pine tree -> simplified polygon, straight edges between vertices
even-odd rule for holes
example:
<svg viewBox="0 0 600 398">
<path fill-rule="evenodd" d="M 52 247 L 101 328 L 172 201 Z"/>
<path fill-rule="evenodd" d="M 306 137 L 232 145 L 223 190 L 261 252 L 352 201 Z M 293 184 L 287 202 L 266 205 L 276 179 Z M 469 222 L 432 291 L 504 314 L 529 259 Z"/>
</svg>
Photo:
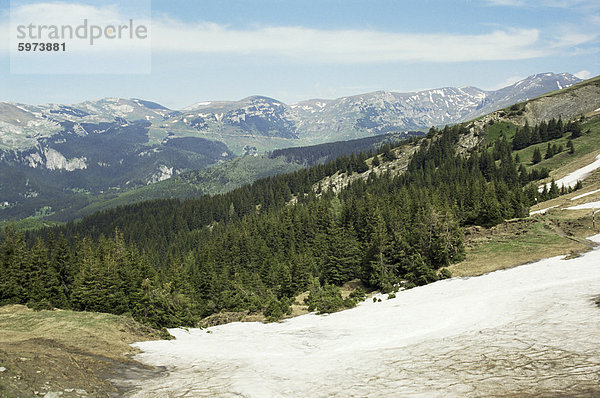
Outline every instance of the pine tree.
<svg viewBox="0 0 600 398">
<path fill-rule="evenodd" d="M 544 156 L 544 159 L 548 159 L 554 156 L 555 152 L 554 151 L 554 147 L 552 147 L 550 143 L 548 143 L 546 152 Z"/>
<path fill-rule="evenodd" d="M 301 255 L 296 257 L 292 263 L 291 271 L 292 277 L 292 291 L 297 292 L 305 290 L 309 283 L 312 275 L 316 266 L 314 262 L 314 258 L 309 255 Z"/>
<path fill-rule="evenodd" d="M 27 302 L 29 297 L 29 290 L 31 283 L 30 265 L 28 253 L 24 237 L 22 233 L 16 231 L 13 225 L 9 224 L 3 228 L 4 240 L 0 246 L 0 304 L 11 303 L 19 303 L 23 304 Z"/>
<path fill-rule="evenodd" d="M 69 302 L 70 290 L 73 284 L 76 271 L 74 262 L 68 242 L 63 235 L 59 235 L 58 240 L 51 239 L 52 243 L 48 245 L 50 253 L 49 268 L 49 272 L 56 275 L 58 283 L 54 294 L 49 299 L 54 306 L 60 308 L 69 308 Z M 51 279 L 55 277 L 52 275 L 47 276 Z"/>
<path fill-rule="evenodd" d="M 449 265 L 464 258 L 464 248 L 462 238 L 462 233 L 457 222 L 449 211 L 440 212 L 428 206 L 420 215 L 418 222 L 418 232 L 420 235 L 420 252 L 428 265 L 435 269 Z"/>
<path fill-rule="evenodd" d="M 488 227 L 494 226 L 503 221 L 502 213 L 500 204 L 496 196 L 496 192 L 495 187 L 493 183 L 488 183 L 486 187 L 482 200 L 482 204 L 480 212 L 478 218 L 478 224 Z"/>
<path fill-rule="evenodd" d="M 411 255 L 408 259 L 409 264 L 408 271 L 404 277 L 405 279 L 414 285 L 421 286 L 432 282 L 436 280 L 437 276 L 434 270 L 427 265 L 422 257 L 418 253 Z"/>
<path fill-rule="evenodd" d="M 570 154 L 574 154 L 575 150 L 573 142 L 570 138 L 567 142 L 568 153 Z"/>
<path fill-rule="evenodd" d="M 548 193 L 550 199 L 558 197 L 560 193 L 558 186 L 555 181 L 556 180 L 552 179 Z"/>
<path fill-rule="evenodd" d="M 363 263 L 362 275 L 361 279 L 367 284 L 381 288 L 390 284 L 391 280 L 390 263 L 386 255 L 388 252 L 390 242 L 386 229 L 385 221 L 380 209 L 377 207 L 373 207 L 367 216 L 366 225 L 367 234 L 365 244 L 366 248 Z"/>
<path fill-rule="evenodd" d="M 374 167 L 376 167 L 380 165 L 379 155 L 375 155 L 372 160 L 371 165 Z"/>
<path fill-rule="evenodd" d="M 49 256 L 48 251 L 41 240 L 37 240 L 32 249 L 31 256 L 31 262 L 32 266 L 35 270 L 36 279 L 34 284 L 31 288 L 32 292 L 31 299 L 40 308 L 69 308 L 69 303 L 67 295 L 65 293 L 65 288 L 60 279 L 59 274 L 54 263 L 48 259 Z"/>
<path fill-rule="evenodd" d="M 396 157 L 394 153 L 392 152 L 390 144 L 386 144 L 382 146 L 381 150 L 383 159 L 388 162 L 396 159 Z"/>
<path fill-rule="evenodd" d="M 98 261 L 94 254 L 91 244 L 85 239 L 80 243 L 79 254 L 79 271 L 75 278 L 71 296 L 71 300 L 75 309 L 85 311 L 93 311 L 96 307 L 103 299 L 99 293 L 99 288 L 100 278 Z"/>
<path fill-rule="evenodd" d="M 535 164 L 537 164 L 541 162 L 542 158 L 540 150 L 536 147 L 533 153 L 532 159 L 532 163 Z"/>
<path fill-rule="evenodd" d="M 572 122 L 567 123 L 566 130 L 571 132 L 570 138 L 573 139 L 580 137 L 582 134 L 582 130 L 580 124 L 576 121 L 572 121 Z"/>
<path fill-rule="evenodd" d="M 525 148 L 531 144 L 531 134 L 528 125 L 522 129 L 517 128 L 515 135 L 512 142 L 512 146 L 514 150 L 517 150 Z"/>
<path fill-rule="evenodd" d="M 327 231 L 327 243 L 328 249 L 324 260 L 325 280 L 328 283 L 340 285 L 358 275 L 359 258 L 358 247 L 358 243 L 354 234 L 336 225 L 333 220 Z"/>
</svg>

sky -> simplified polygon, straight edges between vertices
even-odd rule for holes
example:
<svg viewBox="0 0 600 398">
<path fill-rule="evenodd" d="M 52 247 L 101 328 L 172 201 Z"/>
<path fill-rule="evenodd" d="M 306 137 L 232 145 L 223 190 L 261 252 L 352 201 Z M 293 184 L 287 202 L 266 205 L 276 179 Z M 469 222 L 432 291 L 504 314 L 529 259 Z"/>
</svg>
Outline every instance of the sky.
<svg viewBox="0 0 600 398">
<path fill-rule="evenodd" d="M 378 90 L 406 92 L 448 86 L 474 86 L 485 89 L 498 89 L 535 73 L 566 72 L 585 78 L 600 75 L 600 3 L 596 0 L 427 0 L 415 1 L 393 0 L 210 0 L 94 0 L 62 1 L 0 0 L 0 100 L 32 104 L 49 103 L 71 103 L 106 97 L 143 98 L 176 109 L 198 102 L 212 100 L 237 100 L 252 95 L 264 95 L 289 103 L 312 98 L 334 98 Z M 27 21 L 50 24 L 50 16 L 71 21 L 86 19 L 103 22 L 134 20 L 151 27 L 149 39 L 123 43 L 122 49 L 107 39 L 87 48 L 77 61 L 72 53 L 46 55 L 17 53 L 14 39 L 16 15 Z"/>
</svg>

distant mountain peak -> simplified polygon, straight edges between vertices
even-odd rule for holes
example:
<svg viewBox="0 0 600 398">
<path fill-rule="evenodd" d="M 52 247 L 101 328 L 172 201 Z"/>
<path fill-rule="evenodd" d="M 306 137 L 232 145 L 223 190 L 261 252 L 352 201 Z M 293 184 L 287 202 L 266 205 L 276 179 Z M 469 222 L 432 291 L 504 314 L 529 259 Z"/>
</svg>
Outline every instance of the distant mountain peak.
<svg viewBox="0 0 600 398">
<path fill-rule="evenodd" d="M 571 74 L 546 72 L 532 75 L 499 90 L 487 91 L 472 86 L 436 88 L 411 92 L 400 92 L 381 90 L 333 99 L 310 99 L 290 105 L 268 96 L 254 95 L 235 101 L 210 101 L 198 102 L 179 111 L 173 111 L 157 103 L 137 98 L 109 97 L 70 105 L 54 104 L 37 105 L 9 104 L 0 109 L 0 143 L 4 148 L 21 149 L 35 146 L 39 138 L 51 136 L 62 131 L 61 123 L 96 123 L 121 121 L 125 123 L 140 120 L 150 123 L 155 136 L 183 136 L 200 134 L 207 139 L 227 141 L 236 140 L 236 151 L 240 153 L 250 137 L 265 137 L 282 139 L 305 140 L 310 144 L 358 138 L 386 133 L 428 129 L 432 125 L 452 124 L 477 117 L 512 104 L 572 85 L 581 80 Z"/>
</svg>

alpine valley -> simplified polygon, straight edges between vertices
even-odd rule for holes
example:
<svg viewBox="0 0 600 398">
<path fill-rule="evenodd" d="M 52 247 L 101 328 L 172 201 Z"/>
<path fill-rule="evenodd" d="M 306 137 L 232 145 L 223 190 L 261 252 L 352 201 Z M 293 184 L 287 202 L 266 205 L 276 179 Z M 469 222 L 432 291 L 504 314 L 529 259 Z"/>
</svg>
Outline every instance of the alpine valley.
<svg viewBox="0 0 600 398">
<path fill-rule="evenodd" d="M 376 149 L 380 144 L 422 135 L 431 127 L 462 122 L 537 96 L 578 83 L 580 79 L 567 73 L 546 73 L 534 75 L 497 91 L 487 91 L 472 87 L 451 87 L 407 93 L 380 91 L 332 100 L 314 99 L 290 105 L 271 98 L 255 96 L 232 102 L 200 102 L 180 110 L 172 110 L 153 102 L 136 99 L 107 98 L 70 105 L 53 104 L 31 105 L 0 101 L 0 221 L 26 218 L 65 221 L 108 207 L 148 199 L 171 197 L 194 197 L 207 193 L 222 193 L 263 177 L 296 170 L 303 166 L 330 160 L 332 155 L 318 157 L 319 152 L 341 155 Z M 311 146 L 292 157 L 281 148 Z M 345 141 L 336 152 L 331 145 L 325 150 L 320 144 Z"/>
<path fill-rule="evenodd" d="M 551 92 L 473 118 L 489 105 L 482 99 L 464 121 L 434 128 L 443 116 L 403 125 L 390 102 L 382 101 L 367 118 L 380 118 L 372 127 L 355 127 L 359 116 L 340 104 L 396 94 L 374 94 L 322 103 L 322 111 L 272 104 L 270 99 L 254 98 L 235 104 L 203 104 L 179 113 L 139 100 L 105 100 L 69 107 L 6 105 L 5 119 L 14 125 L 13 148 L 3 150 L 2 189 L 20 183 L 32 201 L 53 207 L 42 221 L 57 217 L 73 196 L 88 204 L 69 214 L 82 219 L 54 226 L 24 230 L 24 224 L 7 223 L 0 231 L 0 396 L 119 396 L 136 397 L 195 396 L 440 396 L 465 397 L 508 396 L 598 396 L 600 275 L 600 232 L 596 210 L 600 205 L 600 80 L 599 76 L 570 85 L 557 79 L 543 87 Z M 332 127 L 317 140 L 308 127 L 319 118 Z M 437 108 L 451 104 L 449 89 L 431 93 Z M 537 75 L 511 89 L 530 88 L 557 75 Z M 51 203 L 41 184 L 66 200 Z M 96 179 L 113 188 L 113 198 L 95 194 L 105 188 Z M 192 115 L 205 121 L 200 130 L 190 124 Z M 247 139 L 246 155 L 235 148 Z M 422 136 L 405 138 L 418 127 Z M 12 202 L 3 211 L 18 209 Z M 163 194 L 179 197 L 158 200 Z"/>
</svg>

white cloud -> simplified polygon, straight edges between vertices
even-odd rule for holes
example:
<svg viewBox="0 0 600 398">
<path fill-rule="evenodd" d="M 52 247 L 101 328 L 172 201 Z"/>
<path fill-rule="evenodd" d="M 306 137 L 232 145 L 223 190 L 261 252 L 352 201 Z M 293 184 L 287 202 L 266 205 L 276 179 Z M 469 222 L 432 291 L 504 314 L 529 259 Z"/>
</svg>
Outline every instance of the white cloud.
<svg viewBox="0 0 600 398">
<path fill-rule="evenodd" d="M 8 51 L 9 45 L 9 33 L 10 35 L 9 26 L 9 8 L 0 9 L 0 52 Z"/>
<path fill-rule="evenodd" d="M 3 18 L 0 22 L 0 33 L 9 32 L 3 38 L 0 49 L 10 52 L 10 73 L 26 74 L 31 73 L 149 73 L 151 64 L 150 21 L 150 10 L 148 2 L 145 20 L 142 7 L 138 7 L 139 11 L 130 12 L 116 5 L 97 6 L 60 1 L 56 2 L 40 2 L 20 5 L 10 8 L 10 20 Z M 34 50 L 32 46 L 24 51 L 19 51 L 19 47 L 26 43 L 55 43 L 59 50 Z M 34 48 L 44 48 L 38 45 Z"/>
<path fill-rule="evenodd" d="M 574 74 L 577 77 L 584 80 L 590 78 L 591 76 L 591 72 L 587 70 L 582 70 Z"/>
<path fill-rule="evenodd" d="M 227 26 L 210 23 L 191 25 L 168 20 L 153 21 L 153 52 L 171 52 L 225 54 L 259 54 L 288 57 L 314 62 L 366 63 L 407 61 L 448 62 L 527 59 L 546 55 L 539 45 L 539 31 L 535 29 L 517 29 L 497 30 L 481 35 L 397 33 L 368 30 L 319 30 L 296 26 L 272 27 L 262 27 L 246 30 L 236 30 Z"/>
<path fill-rule="evenodd" d="M 530 59 L 563 54 L 568 50 L 575 51 L 576 47 L 596 39 L 597 34 L 573 29 L 553 29 L 557 36 L 549 37 L 543 30 L 527 28 L 490 28 L 489 32 L 481 34 L 462 34 L 389 32 L 373 30 L 337 30 L 315 29 L 299 26 L 259 26 L 244 30 L 225 25 L 207 22 L 186 23 L 163 17 L 151 21 L 153 54 L 171 54 L 176 53 L 250 55 L 290 58 L 299 62 L 356 64 L 396 62 L 462 62 Z M 129 19 L 116 7 L 98 7 L 73 3 L 58 2 L 54 3 L 38 3 L 12 11 L 20 19 L 71 23 L 85 19 L 105 23 L 115 23 Z M 107 42 L 94 47 L 94 51 L 114 51 L 118 48 Z M 486 0 L 492 4 L 519 5 L 522 0 Z M 6 50 L 8 43 L 0 42 L 0 50 Z M 127 42 L 118 43 L 122 49 L 127 49 Z M 5 20 L 0 29 L 7 29 Z M 561 3 L 557 1 L 544 0 L 548 3 Z M 570 0 L 578 3 L 584 0 Z"/>
<path fill-rule="evenodd" d="M 488 87 L 485 88 L 488 90 L 497 90 L 511 85 L 519 81 L 523 80 L 526 76 L 517 75 L 508 77 L 501 82 L 495 85 Z"/>
<path fill-rule="evenodd" d="M 107 4 L 102 6 L 95 6 L 91 5 L 59 1 L 57 2 L 43 2 L 26 4 L 10 8 L 10 20 L 2 17 L 0 29 L 8 33 L 10 40 L 3 40 L 5 47 L 10 43 L 11 51 L 16 51 L 16 43 L 24 41 L 43 41 L 48 38 L 48 33 L 51 27 L 57 27 L 61 40 L 66 42 L 69 50 L 84 51 L 92 53 L 138 50 L 149 51 L 150 40 L 135 40 L 129 39 L 127 27 L 121 31 L 123 39 L 97 39 L 92 48 L 89 44 L 89 39 L 70 38 L 71 31 L 86 23 L 90 26 L 95 24 L 97 29 L 103 30 L 110 25 L 116 28 L 128 24 L 129 20 L 135 20 L 133 24 L 134 28 L 140 25 L 150 26 L 149 11 L 145 19 L 135 17 L 125 13 L 116 5 Z M 33 37 L 28 36 L 24 39 L 17 37 L 17 26 L 24 25 L 26 33 L 30 32 L 28 28 L 30 24 L 34 25 L 32 31 Z M 71 29 L 64 30 L 66 37 L 62 37 L 63 25 Z M 43 33 L 39 38 L 40 28 Z M 90 35 L 90 28 L 88 28 L 88 38 Z"/>
<path fill-rule="evenodd" d="M 553 38 L 551 42 L 551 46 L 557 48 L 574 48 L 583 44 L 590 43 L 597 39 L 600 32 L 593 29 L 582 30 L 580 27 L 572 24 L 562 24 L 555 27 Z"/>
<path fill-rule="evenodd" d="M 568 55 L 584 50 L 581 46 L 587 46 L 599 37 L 596 31 L 563 24 L 549 27 L 548 31 L 530 28 L 507 28 L 493 27 L 486 33 L 473 35 L 461 34 L 388 32 L 373 30 L 335 30 L 315 29 L 298 26 L 260 26 L 243 30 L 224 25 L 207 22 L 195 24 L 184 23 L 165 18 L 153 20 L 153 50 L 154 54 L 167 53 L 191 53 L 276 56 L 296 59 L 300 62 L 344 63 L 427 62 L 459 62 L 531 59 L 551 56 Z"/>
<path fill-rule="evenodd" d="M 36 21 L 43 22 L 50 21 L 57 24 L 67 24 L 87 18 L 91 21 L 99 21 L 107 23 L 113 23 L 121 21 L 122 17 L 114 5 L 94 6 L 74 3 L 60 2 L 41 2 L 39 3 L 25 4 L 20 6 L 11 8 L 10 14 L 11 18 L 17 21 Z"/>
</svg>

